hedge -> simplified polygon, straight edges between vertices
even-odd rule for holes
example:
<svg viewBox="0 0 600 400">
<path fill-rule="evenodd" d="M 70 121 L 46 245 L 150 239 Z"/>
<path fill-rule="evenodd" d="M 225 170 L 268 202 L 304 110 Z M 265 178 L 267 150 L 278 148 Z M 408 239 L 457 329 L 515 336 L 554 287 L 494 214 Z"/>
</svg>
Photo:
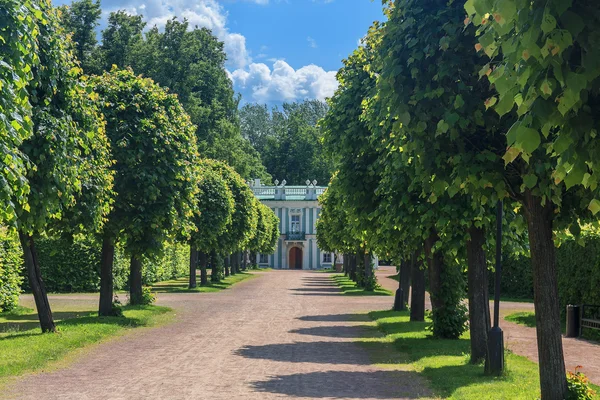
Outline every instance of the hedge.
<svg viewBox="0 0 600 400">
<path fill-rule="evenodd" d="M 43 238 L 36 241 L 42 275 L 46 287 L 49 292 L 67 293 L 72 292 L 94 292 L 99 290 L 100 280 L 100 272 L 99 274 L 101 246 L 93 239 L 81 237 L 72 241 L 67 239 L 59 238 Z M 187 274 L 189 270 L 189 247 L 177 244 L 166 244 L 163 258 L 153 262 L 149 261 L 144 263 L 143 276 L 143 283 L 147 285 L 160 281 L 178 278 Z M 114 288 L 118 290 L 127 288 L 129 271 L 129 259 L 124 253 L 122 249 L 117 246 L 114 263 Z M 24 280 L 23 290 L 28 291 L 27 281 Z"/>
<path fill-rule="evenodd" d="M 22 281 L 21 273 L 22 263 L 22 252 L 18 238 L 15 232 L 11 232 L 4 227 L 0 227 L 0 312 L 9 311 L 15 307 L 18 303 L 20 288 Z"/>
<path fill-rule="evenodd" d="M 600 235 L 588 234 L 584 236 L 585 248 L 572 240 L 566 242 L 556 249 L 556 255 L 560 305 L 563 313 L 567 304 L 593 304 L 600 305 Z M 504 257 L 502 274 L 501 289 L 502 296 L 528 299 L 533 299 L 532 271 L 529 258 L 524 256 L 518 257 L 509 257 Z M 490 274 L 490 287 L 493 291 L 493 274 Z"/>
</svg>

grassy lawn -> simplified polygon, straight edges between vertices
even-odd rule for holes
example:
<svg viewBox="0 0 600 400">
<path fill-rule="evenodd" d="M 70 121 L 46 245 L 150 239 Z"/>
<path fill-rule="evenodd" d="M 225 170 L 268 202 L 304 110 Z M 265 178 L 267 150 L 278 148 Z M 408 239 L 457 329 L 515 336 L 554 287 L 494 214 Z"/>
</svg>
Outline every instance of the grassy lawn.
<svg viewBox="0 0 600 400">
<path fill-rule="evenodd" d="M 106 317 L 98 318 L 96 313 L 71 312 L 58 310 L 54 313 L 59 332 L 55 334 L 41 334 L 37 320 L 37 315 L 34 310 L 28 308 L 20 307 L 10 312 L 0 313 L 0 379 L 0 388 L 11 378 L 28 372 L 55 367 L 68 360 L 81 349 L 90 345 L 124 333 L 134 328 L 154 326 L 168 322 L 174 315 L 169 308 L 154 306 L 124 306 L 124 317 Z"/>
<path fill-rule="evenodd" d="M 255 274 L 247 272 L 243 272 L 224 278 L 220 283 L 211 283 L 209 274 L 209 283 L 204 286 L 199 286 L 200 279 L 198 276 L 198 287 L 191 289 L 188 288 L 189 278 L 185 277 L 173 280 L 161 282 L 152 285 L 152 291 L 158 293 L 171 293 L 216 292 L 227 289 L 235 284 L 257 276 Z"/>
<path fill-rule="evenodd" d="M 508 315 L 504 317 L 505 320 L 532 328 L 536 327 L 535 315 L 534 312 L 517 312 Z"/>
<path fill-rule="evenodd" d="M 471 400 L 488 399 L 532 399 L 539 398 L 538 365 L 523 357 L 507 352 L 506 357 L 506 375 L 501 377 L 491 377 L 483 374 L 483 365 L 470 365 L 468 356 L 470 349 L 468 332 L 457 340 L 443 340 L 431 338 L 430 333 L 426 330 L 427 322 L 410 322 L 408 312 L 381 311 L 368 313 L 370 317 L 375 321 L 379 330 L 384 333 L 385 337 L 365 339 L 364 344 L 368 347 L 375 348 L 384 346 L 393 347 L 403 355 L 404 359 L 392 356 L 390 351 L 378 351 L 374 354 L 381 354 L 383 358 L 374 362 L 398 368 L 414 370 L 429 380 L 431 388 L 442 398 Z M 396 361 L 389 361 L 391 356 Z"/>
<path fill-rule="evenodd" d="M 343 275 L 333 275 L 332 278 L 334 281 L 342 291 L 344 295 L 357 296 L 373 296 L 371 295 L 389 296 L 393 294 L 392 292 L 383 288 L 378 287 L 373 291 L 367 291 L 357 286 L 357 284 L 349 278 Z"/>
</svg>

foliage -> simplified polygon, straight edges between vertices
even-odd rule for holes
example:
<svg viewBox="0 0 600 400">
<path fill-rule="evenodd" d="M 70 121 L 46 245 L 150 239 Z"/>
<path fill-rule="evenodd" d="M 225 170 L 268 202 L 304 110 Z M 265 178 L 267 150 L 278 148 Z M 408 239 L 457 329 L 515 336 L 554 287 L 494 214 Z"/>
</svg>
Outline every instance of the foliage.
<svg viewBox="0 0 600 400">
<path fill-rule="evenodd" d="M 220 174 L 225 181 L 233 196 L 234 202 L 234 212 L 225 232 L 219 236 L 219 245 L 214 249 L 223 254 L 230 254 L 241 249 L 245 249 L 255 235 L 258 222 L 258 211 L 256 199 L 252 191 L 239 174 L 234 171 L 231 167 L 221 162 L 213 160 L 204 159 L 199 161 L 200 167 L 208 169 Z"/>
<path fill-rule="evenodd" d="M 2 57 L 0 64 L 0 157 L 3 161 L 3 167 L 0 173 L 0 221 L 9 221 L 14 219 L 15 208 L 14 202 L 24 205 L 26 201 L 26 195 L 29 189 L 29 184 L 25 178 L 27 163 L 27 156 L 19 149 L 23 141 L 31 136 L 33 125 L 31 118 L 31 107 L 27 85 L 33 77 L 32 69 L 39 64 L 37 38 L 40 26 L 49 23 L 44 17 L 45 9 L 37 7 L 35 1 L 7 0 L 0 3 L 0 14 L 2 21 L 0 28 L 0 53 Z"/>
<path fill-rule="evenodd" d="M 139 305 L 151 305 L 156 302 L 156 297 L 154 293 L 152 292 L 152 288 L 146 286 L 142 288 L 142 294 Z"/>
<path fill-rule="evenodd" d="M 249 251 L 256 253 L 267 254 L 273 254 L 275 251 L 277 246 L 277 242 L 280 236 L 279 225 L 279 219 L 270 208 L 259 201 L 255 199 L 258 212 L 258 219 L 256 233 L 250 242 L 247 247 Z"/>
<path fill-rule="evenodd" d="M 66 31 L 72 33 L 71 38 L 75 47 L 75 55 L 80 62 L 83 69 L 86 73 L 97 72 L 98 68 L 95 64 L 97 61 L 92 57 L 92 53 L 96 50 L 97 43 L 96 34 L 96 30 L 101 13 L 100 0 L 77 0 L 72 2 L 70 6 L 61 6 L 62 20 Z"/>
<path fill-rule="evenodd" d="M 574 372 L 567 371 L 567 381 L 568 389 L 569 393 L 566 400 L 592 400 L 596 398 L 596 393 L 590 386 L 589 379 L 581 372 L 577 370 L 581 367 L 577 366 Z"/>
<path fill-rule="evenodd" d="M 101 227 L 110 206 L 110 191 L 112 184 L 112 173 L 109 167 L 111 163 L 104 128 L 104 122 L 96 104 L 97 99 L 90 87 L 82 80 L 82 72 L 70 50 L 71 44 L 65 37 L 55 9 L 42 0 L 38 5 L 43 12 L 38 17 L 48 22 L 39 26 L 39 59 L 44 68 L 35 68 L 27 89 L 31 95 L 33 135 L 21 144 L 21 150 L 28 156 L 30 163 L 27 176 L 31 189 L 27 197 L 27 204 L 16 209 L 20 231 L 36 233 L 51 229 L 78 230 L 84 228 L 93 231 Z M 60 227 L 49 225 L 59 219 L 63 223 Z"/>
<path fill-rule="evenodd" d="M 600 284 L 600 235 L 590 232 L 583 232 L 582 237 L 586 247 L 581 246 L 574 238 L 564 241 L 556 250 L 559 304 L 562 313 L 568 304 L 600 304 L 600 294 L 597 289 Z M 503 263 L 501 295 L 520 298 L 533 298 L 532 273 L 530 260 L 527 256 L 511 255 L 506 255 Z"/>
<path fill-rule="evenodd" d="M 0 312 L 10 311 L 18 305 L 19 296 L 22 279 L 20 275 L 20 271 L 22 266 L 22 251 L 19 241 L 14 232 L 4 227 L 0 226 Z"/>
<path fill-rule="evenodd" d="M 108 25 L 106 29 L 102 31 L 102 44 L 96 52 L 100 58 L 98 61 L 103 70 L 108 71 L 115 65 L 120 68 L 124 68 L 130 65 L 131 54 L 134 47 L 142 41 L 142 32 L 146 24 L 141 15 L 131 15 L 123 10 L 110 13 L 108 20 Z"/>
<path fill-rule="evenodd" d="M 244 105 L 240 110 L 241 133 L 252 145 L 258 151 L 269 174 L 293 185 L 303 185 L 307 179 L 311 181 L 328 182 L 333 171 L 331 158 L 323 146 L 321 129 L 317 127 L 317 123 L 326 113 L 328 108 L 327 104 L 318 100 L 307 100 L 300 103 L 284 103 L 281 108 L 276 106 L 269 110 L 266 105 L 252 104 Z"/>
<path fill-rule="evenodd" d="M 189 219 L 193 211 L 195 194 L 197 190 L 195 162 L 197 158 L 194 127 L 175 95 L 170 94 L 149 79 L 136 76 L 130 69 L 124 70 L 114 69 L 110 72 L 93 78 L 92 82 L 100 98 L 100 103 L 107 122 L 107 133 L 112 145 L 112 156 L 115 160 L 114 170 L 116 174 L 115 186 L 116 198 L 105 231 L 123 241 L 125 250 L 130 254 L 151 258 L 159 254 L 170 235 L 183 233 L 190 229 Z"/>
<path fill-rule="evenodd" d="M 73 238 L 53 237 L 41 237 L 36 242 L 41 269 L 46 289 L 50 292 L 66 293 L 83 292 L 95 292 L 99 290 L 100 284 L 100 262 L 101 258 L 100 243 L 92 236 L 77 235 Z M 188 252 L 188 247 L 178 244 L 174 244 L 167 242 L 162 256 L 154 260 L 145 261 L 143 273 L 143 283 L 147 285 L 166 280 L 178 278 L 187 274 L 189 265 Z M 118 245 L 115 252 L 113 274 L 114 289 L 121 290 L 128 288 L 129 264 L 129 257 L 125 252 L 122 246 Z M 26 279 L 23 284 L 23 290 L 28 291 L 29 287 Z M 21 269 L 20 263 L 17 268 Z"/>
<path fill-rule="evenodd" d="M 440 278 L 441 282 L 441 288 L 440 292 L 436 294 L 442 302 L 443 306 L 439 308 L 433 308 L 431 315 L 432 324 L 431 329 L 434 337 L 450 339 L 458 339 L 468 328 L 467 324 L 468 318 L 468 311 L 467 307 L 462 301 L 465 291 L 465 286 L 464 277 L 461 270 L 455 266 L 449 265 L 442 270 Z M 431 296 L 435 296 L 432 291 Z"/>
<path fill-rule="evenodd" d="M 233 195 L 227 184 L 218 172 L 203 165 L 201 169 L 198 183 L 199 189 L 197 195 L 197 209 L 193 221 L 195 228 L 191 236 L 191 244 L 199 250 L 207 253 L 216 248 L 218 244 L 218 240 L 221 235 L 226 234 L 226 229 L 232 222 L 232 217 L 235 205 Z"/>
<path fill-rule="evenodd" d="M 481 71 L 488 75 L 498 94 L 487 101 L 487 105 L 502 116 L 516 107 L 519 118 L 507 133 L 507 149 L 504 158 L 507 163 L 520 159 L 529 164 L 531 177 L 526 183 L 542 196 L 547 196 L 560 206 L 560 191 L 579 185 L 597 192 L 598 178 L 595 172 L 597 160 L 597 133 L 600 120 L 596 111 L 598 104 L 600 68 L 600 49 L 598 45 L 598 30 L 600 14 L 594 1 L 547 1 L 505 0 L 494 2 L 483 0 L 468 0 L 465 8 L 476 26 L 479 40 L 474 49 L 484 52 L 491 61 Z M 541 151 L 551 156 L 552 162 L 543 169 L 546 174 L 540 174 L 540 168 L 533 168 Z M 595 215 L 600 209 L 600 202 L 594 199 L 589 204 L 589 208 Z"/>
</svg>

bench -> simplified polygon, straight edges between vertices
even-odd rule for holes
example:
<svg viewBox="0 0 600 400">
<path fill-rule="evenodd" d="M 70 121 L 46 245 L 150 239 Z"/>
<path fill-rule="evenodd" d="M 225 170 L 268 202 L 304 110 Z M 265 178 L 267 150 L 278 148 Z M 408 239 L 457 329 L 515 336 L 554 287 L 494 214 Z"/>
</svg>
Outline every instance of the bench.
<svg viewBox="0 0 600 400">
<path fill-rule="evenodd" d="M 584 304 L 581 309 L 580 330 L 580 336 L 583 329 L 584 328 L 600 330 L 600 306 L 596 305 L 588 305 Z"/>
</svg>

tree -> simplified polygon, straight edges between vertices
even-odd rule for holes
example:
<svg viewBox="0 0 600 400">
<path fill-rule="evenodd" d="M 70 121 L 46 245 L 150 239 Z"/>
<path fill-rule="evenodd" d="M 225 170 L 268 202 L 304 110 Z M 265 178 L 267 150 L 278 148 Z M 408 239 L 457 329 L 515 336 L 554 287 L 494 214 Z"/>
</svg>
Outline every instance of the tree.
<svg viewBox="0 0 600 400">
<path fill-rule="evenodd" d="M 110 13 L 108 20 L 108 25 L 106 29 L 102 31 L 102 44 L 100 47 L 101 64 L 106 71 L 111 71 L 113 64 L 120 68 L 130 67 L 133 48 L 139 44 L 143 39 L 142 32 L 146 24 L 143 21 L 143 16 L 139 15 L 131 15 L 122 10 L 114 12 Z M 135 71 L 139 73 L 146 71 Z M 151 56 L 151 53 L 146 56 Z"/>
<path fill-rule="evenodd" d="M 258 212 L 258 216 L 256 232 L 254 236 L 247 246 L 248 250 L 255 253 L 267 254 L 271 254 L 275 252 L 280 234 L 279 227 L 279 219 L 271 209 L 255 198 L 255 200 Z"/>
<path fill-rule="evenodd" d="M 107 134 L 111 142 L 115 176 L 115 202 L 103 232 L 101 276 L 100 315 L 110 315 L 112 311 L 112 257 L 116 241 L 122 241 L 126 252 L 131 256 L 130 275 L 130 304 L 140 304 L 142 295 L 141 270 L 143 260 L 160 254 L 164 243 L 176 234 L 180 234 L 190 228 L 190 220 L 194 206 L 194 197 L 198 187 L 196 170 L 197 150 L 194 132 L 195 128 L 175 95 L 170 94 L 149 79 L 137 76 L 129 69 L 121 70 L 115 68 L 110 72 L 93 78 L 94 87 L 100 98 L 99 102 L 107 122 Z"/>
<path fill-rule="evenodd" d="M 39 64 L 37 41 L 39 31 L 38 26 L 47 23 L 41 18 L 36 18 L 34 14 L 34 3 L 30 1 L 7 0 L 0 4 L 0 11 L 4 19 L 4 27 L 1 32 L 3 39 L 0 43 L 0 53 L 2 57 L 0 68 L 0 157 L 3 161 L 3 167 L 0 173 L 0 221 L 11 221 L 15 219 L 15 202 L 24 206 L 29 188 L 29 184 L 26 179 L 27 163 L 26 155 L 20 150 L 21 143 L 32 135 L 33 124 L 31 118 L 31 106 L 29 99 L 28 84 L 33 77 L 32 68 Z"/>
<path fill-rule="evenodd" d="M 92 55 L 96 49 L 97 44 L 96 33 L 96 29 L 99 24 L 99 19 L 101 15 L 100 0 L 78 0 L 72 2 L 71 6 L 61 6 L 62 20 L 65 30 L 72 33 L 71 38 L 75 46 L 75 54 L 81 65 L 85 73 L 98 72 L 97 60 L 93 59 Z"/>
<path fill-rule="evenodd" d="M 596 3 L 589 1 L 551 1 L 547 2 L 505 1 L 493 2 L 470 0 L 464 5 L 470 18 L 464 22 L 477 25 L 475 51 L 482 51 L 491 61 L 481 70 L 499 94 L 486 100 L 486 106 L 491 107 L 501 116 L 509 114 L 516 107 L 518 117 L 506 134 L 506 148 L 504 159 L 515 182 L 510 191 L 511 197 L 520 202 L 522 211 L 527 221 L 533 273 L 541 390 L 543 399 L 561 399 L 568 395 L 561 336 L 553 231 L 569 227 L 576 235 L 580 230 L 577 220 L 588 217 L 581 204 L 595 214 L 600 210 L 600 202 L 596 201 L 598 180 L 595 168 L 597 161 L 598 104 L 600 67 L 600 52 L 595 39 L 600 19 Z"/>
<path fill-rule="evenodd" d="M 36 4 L 40 13 L 35 13 L 38 24 L 39 61 L 43 68 L 32 68 L 32 78 L 27 87 L 32 107 L 33 135 L 22 143 L 20 149 L 28 158 L 27 178 L 31 189 L 24 204 L 15 200 L 17 220 L 16 224 L 24 254 L 24 259 L 30 286 L 35 300 L 42 331 L 46 332 L 56 330 L 43 282 L 35 246 L 35 237 L 44 232 L 52 233 L 66 227 L 70 230 L 78 229 L 83 222 L 89 225 L 84 228 L 93 231 L 100 228 L 109 209 L 109 195 L 112 182 L 108 144 L 104 129 L 104 122 L 95 103 L 96 98 L 81 79 L 81 72 L 70 50 L 72 46 L 63 32 L 56 11 L 44 0 Z M 92 188 L 86 186 L 93 182 L 96 186 Z"/>
<path fill-rule="evenodd" d="M 250 104 L 245 105 L 240 111 L 240 119 L 242 136 L 247 139 L 259 153 L 269 174 L 297 185 L 303 185 L 307 179 L 322 182 L 328 182 L 333 170 L 331 157 L 324 149 L 322 143 L 322 134 L 317 125 L 318 121 L 325 116 L 328 108 L 327 104 L 318 100 L 307 100 L 300 103 L 284 103 L 281 108 L 275 107 L 269 111 L 266 105 Z"/>
<path fill-rule="evenodd" d="M 226 256 L 246 249 L 251 240 L 256 234 L 256 230 L 258 222 L 258 209 L 255 196 L 250 188 L 237 172 L 231 167 L 224 163 L 214 160 L 203 159 L 200 163 L 201 167 L 210 169 L 220 174 L 226 183 L 233 195 L 234 203 L 234 212 L 225 232 L 219 236 L 217 246 L 212 250 L 219 255 Z"/>
<path fill-rule="evenodd" d="M 199 191 L 196 196 L 197 206 L 193 221 L 195 229 L 191 234 L 190 243 L 190 288 L 196 287 L 196 267 L 201 257 L 201 284 L 207 284 L 206 271 L 206 256 L 213 250 L 218 248 L 218 240 L 220 236 L 226 234 L 226 228 L 231 225 L 235 206 L 233 195 L 226 182 L 216 170 L 203 166 L 200 171 L 199 186 Z"/>
</svg>

